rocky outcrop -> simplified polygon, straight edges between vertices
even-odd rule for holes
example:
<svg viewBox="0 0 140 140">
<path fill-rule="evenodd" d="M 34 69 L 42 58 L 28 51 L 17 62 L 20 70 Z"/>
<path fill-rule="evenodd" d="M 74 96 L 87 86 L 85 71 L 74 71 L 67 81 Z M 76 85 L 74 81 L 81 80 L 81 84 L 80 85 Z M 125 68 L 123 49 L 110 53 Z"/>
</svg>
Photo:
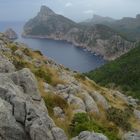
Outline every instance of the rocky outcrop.
<svg viewBox="0 0 140 140">
<path fill-rule="evenodd" d="M 63 140 L 67 140 L 67 138 L 63 130 L 57 127 L 49 116 L 43 100 L 40 95 L 38 88 L 37 81 L 36 79 L 29 69 L 26 68 L 19 71 L 15 71 L 15 69 L 13 65 L 2 55 L 0 55 L 3 58 L 1 62 L 5 62 L 10 67 L 6 67 L 3 63 L 3 65 L 1 65 L 0 78 L 0 139 L 3 140 L 47 140 L 45 139 L 52 140 L 58 140 L 59 138 Z"/>
<path fill-rule="evenodd" d="M 6 30 L 4 34 L 11 40 L 14 40 L 18 38 L 18 36 L 14 30 L 10 28 Z"/>
<path fill-rule="evenodd" d="M 25 24 L 23 36 L 25 37 L 46 38 L 50 38 L 56 40 L 65 40 L 72 43 L 76 46 L 80 47 L 85 48 L 89 51 L 93 52 L 104 57 L 104 59 L 111 60 L 116 58 L 129 51 L 130 49 L 135 47 L 135 43 L 126 40 L 119 34 L 115 31 L 108 27 L 104 25 L 99 25 L 87 26 L 76 23 L 65 17 L 57 14 L 55 13 L 50 9 L 48 7 L 42 6 L 40 11 L 36 17 L 30 20 Z"/>
<path fill-rule="evenodd" d="M 80 133 L 79 136 L 76 137 L 71 140 L 108 140 L 108 138 L 102 134 L 98 133 L 91 132 L 87 131 L 84 131 Z"/>
<path fill-rule="evenodd" d="M 136 110 L 135 108 L 134 113 L 135 117 L 140 121 L 140 110 Z"/>
<path fill-rule="evenodd" d="M 63 129 L 65 128 L 66 132 L 72 131 L 76 128 L 84 130 L 92 130 L 97 127 L 101 132 L 101 133 L 92 132 L 86 131 L 79 133 L 77 137 L 73 138 L 73 140 L 106 140 L 112 136 L 112 131 L 110 134 L 110 129 L 117 133 L 113 136 L 118 137 L 117 132 L 118 128 L 125 132 L 118 124 L 114 125 L 112 121 L 106 120 L 109 114 L 107 114 L 110 107 L 114 107 L 114 109 L 123 113 L 122 109 L 133 119 L 135 124 L 132 125 L 132 129 L 134 132 L 139 132 L 139 126 L 136 125 L 139 123 L 139 100 L 128 97 L 117 91 L 112 90 L 104 88 L 98 85 L 86 77 L 83 77 L 84 75 L 65 69 L 64 66 L 58 64 L 54 61 L 41 55 L 40 53 L 32 51 L 22 44 L 16 43 L 10 41 L 4 36 L 0 33 L 0 140 L 66 140 L 68 139 Z M 128 119 L 123 123 L 131 123 Z M 136 133 L 135 133 L 135 138 L 140 136 Z M 132 135 L 126 135 L 128 137 L 128 138 Z M 49 109 L 47 111 L 46 105 Z M 74 119 L 78 116 L 77 120 Z M 57 126 L 64 128 L 62 129 Z"/>
<path fill-rule="evenodd" d="M 7 58 L 3 55 L 2 55 L 0 51 L 0 73 L 6 73 L 15 71 L 15 66 L 7 59 L 9 58 Z"/>
<path fill-rule="evenodd" d="M 125 134 L 123 140 L 140 140 L 140 134 L 131 132 L 129 132 Z"/>
</svg>

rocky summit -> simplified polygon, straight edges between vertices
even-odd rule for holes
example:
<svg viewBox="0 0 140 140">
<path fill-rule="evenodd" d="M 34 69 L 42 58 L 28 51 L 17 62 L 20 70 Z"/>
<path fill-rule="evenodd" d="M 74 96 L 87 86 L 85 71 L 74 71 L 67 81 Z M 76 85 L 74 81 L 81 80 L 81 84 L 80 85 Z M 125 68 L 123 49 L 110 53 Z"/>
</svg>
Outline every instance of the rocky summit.
<svg viewBox="0 0 140 140">
<path fill-rule="evenodd" d="M 111 60 L 116 58 L 127 52 L 132 48 L 135 47 L 135 43 L 127 40 L 121 35 L 117 32 L 110 28 L 105 25 L 98 25 L 98 24 L 91 26 L 80 24 L 77 23 L 61 15 L 55 14 L 52 10 L 45 6 L 42 6 L 40 11 L 37 15 L 37 16 L 27 22 L 24 27 L 24 31 L 23 36 L 25 37 L 46 38 L 50 38 L 56 40 L 65 40 L 72 43 L 76 46 L 85 48 L 89 51 L 93 52 L 104 57 L 104 59 Z M 100 18 L 96 16 L 97 19 L 101 20 L 102 18 L 101 16 Z M 104 20 L 109 20 L 108 18 L 104 18 Z"/>
<path fill-rule="evenodd" d="M 24 44 L 10 41 L 5 35 L 0 33 L 0 140 L 122 140 L 140 140 L 140 107 L 139 100 L 127 96 L 118 91 L 105 88 L 98 85 L 83 75 L 79 73 L 71 71 L 63 66 L 58 64 L 50 58 L 43 56 L 41 52 L 37 50 L 34 51 L 30 49 Z"/>
</svg>

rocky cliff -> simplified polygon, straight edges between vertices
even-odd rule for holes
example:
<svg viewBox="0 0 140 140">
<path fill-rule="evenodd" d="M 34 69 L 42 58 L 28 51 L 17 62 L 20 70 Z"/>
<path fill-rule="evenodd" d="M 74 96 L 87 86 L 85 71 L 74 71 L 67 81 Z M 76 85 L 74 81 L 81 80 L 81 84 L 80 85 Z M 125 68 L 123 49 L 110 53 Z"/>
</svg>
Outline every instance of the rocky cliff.
<svg viewBox="0 0 140 140">
<path fill-rule="evenodd" d="M 129 50 L 135 46 L 132 42 L 126 40 L 116 32 L 108 27 L 104 25 L 99 25 L 87 26 L 80 24 L 74 22 L 63 16 L 57 14 L 48 8 L 44 6 L 42 6 L 40 11 L 36 17 L 30 20 L 25 24 L 23 36 L 26 37 L 48 38 L 49 38 L 57 40 L 65 40 L 72 43 L 77 46 L 85 48 L 90 51 L 103 56 L 105 60 L 106 59 L 109 60 L 114 59 L 125 53 Z"/>
<path fill-rule="evenodd" d="M 121 140 L 119 139 L 128 140 L 136 140 L 140 139 L 140 124 L 140 109 L 139 100 L 128 97 L 117 91 L 101 87 L 81 74 L 71 71 L 63 66 L 55 63 L 52 59 L 43 56 L 40 51 L 33 51 L 27 48 L 25 44 L 12 42 L 2 34 L 0 34 L 0 139 L 3 140 L 65 140 L 69 139 L 76 140 Z"/>
</svg>

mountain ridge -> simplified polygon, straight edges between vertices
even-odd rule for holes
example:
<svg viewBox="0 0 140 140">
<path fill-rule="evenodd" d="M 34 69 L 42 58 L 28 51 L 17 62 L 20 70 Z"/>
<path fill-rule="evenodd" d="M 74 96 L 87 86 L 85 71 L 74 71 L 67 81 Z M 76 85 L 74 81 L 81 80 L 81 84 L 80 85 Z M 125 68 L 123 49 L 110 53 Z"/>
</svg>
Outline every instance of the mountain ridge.
<svg viewBox="0 0 140 140">
<path fill-rule="evenodd" d="M 140 14 L 137 14 L 135 18 L 133 17 L 124 17 L 121 19 L 115 20 L 111 22 L 104 22 L 103 19 L 104 19 L 103 16 L 101 21 L 100 19 L 100 24 L 106 25 L 119 32 L 123 35 L 126 36 L 129 40 L 138 41 L 139 41 L 140 33 L 140 28 L 139 30 L 140 22 Z M 86 22 L 81 23 L 83 24 L 86 24 L 92 26 L 90 25 L 97 24 L 92 21 L 95 21 L 91 19 Z"/>
<path fill-rule="evenodd" d="M 82 47 L 85 48 L 90 51 L 103 56 L 105 58 L 103 59 L 111 60 L 116 58 L 130 50 L 131 48 L 136 47 L 134 43 L 124 39 L 120 34 L 106 26 L 107 25 L 101 25 L 87 26 L 76 23 L 69 19 L 57 14 L 53 14 L 53 15 L 45 17 L 43 16 L 38 16 L 38 15 L 34 18 L 30 20 L 25 24 L 23 36 L 26 37 L 48 38 L 49 38 L 57 40 L 65 40 L 72 43 L 76 46 Z M 42 18 L 39 17 L 44 17 Z M 111 36 L 109 35 L 112 34 Z"/>
</svg>

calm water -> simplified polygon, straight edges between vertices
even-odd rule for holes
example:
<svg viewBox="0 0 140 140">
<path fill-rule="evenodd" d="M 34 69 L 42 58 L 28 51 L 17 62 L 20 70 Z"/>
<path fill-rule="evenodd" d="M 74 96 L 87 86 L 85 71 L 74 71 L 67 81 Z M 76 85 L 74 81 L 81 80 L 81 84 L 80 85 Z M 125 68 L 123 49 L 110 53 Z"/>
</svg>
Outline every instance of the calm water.
<svg viewBox="0 0 140 140">
<path fill-rule="evenodd" d="M 85 72 L 95 69 L 100 66 L 104 64 L 106 62 L 99 56 L 95 56 L 95 55 L 80 48 L 76 47 L 71 44 L 64 41 L 57 41 L 46 39 L 26 39 L 21 37 L 20 35 L 22 31 L 22 28 L 24 24 L 23 22 L 0 22 L 0 31 L 2 32 L 8 28 L 10 27 L 14 29 L 19 35 L 19 37 L 18 41 L 22 42 L 28 45 L 28 47 L 33 49 L 35 50 L 39 50 L 46 56 L 50 57 L 54 60 L 60 64 L 63 64 L 64 66 L 76 71 Z"/>
</svg>

